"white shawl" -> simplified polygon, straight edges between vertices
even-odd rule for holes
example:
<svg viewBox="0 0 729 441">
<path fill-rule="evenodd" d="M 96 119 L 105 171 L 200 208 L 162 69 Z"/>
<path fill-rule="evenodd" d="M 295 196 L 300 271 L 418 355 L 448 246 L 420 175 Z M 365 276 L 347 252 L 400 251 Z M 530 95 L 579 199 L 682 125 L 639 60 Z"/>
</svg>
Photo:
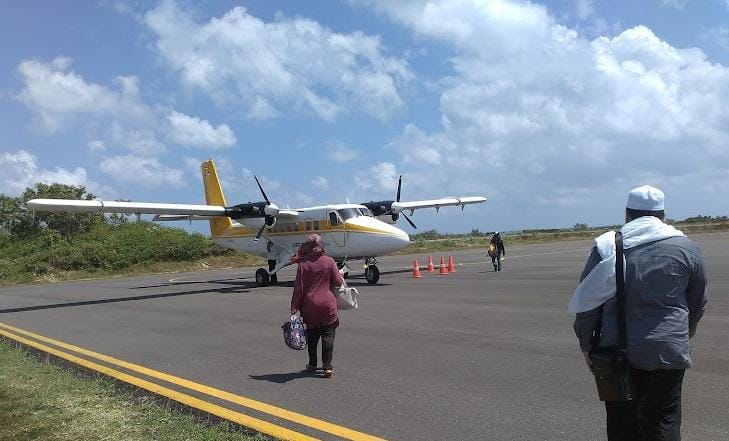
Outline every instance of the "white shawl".
<svg viewBox="0 0 729 441">
<path fill-rule="evenodd" d="M 615 232 L 611 231 L 600 236 L 595 239 L 597 249 L 602 259 L 590 272 L 577 287 L 568 306 L 568 312 L 573 313 L 585 312 L 597 308 L 616 294 L 615 273 L 616 252 L 615 239 Z M 624 225 L 621 229 L 623 236 L 623 244 L 625 249 L 671 237 L 685 236 L 682 232 L 652 216 L 645 216 L 636 219 Z"/>
</svg>

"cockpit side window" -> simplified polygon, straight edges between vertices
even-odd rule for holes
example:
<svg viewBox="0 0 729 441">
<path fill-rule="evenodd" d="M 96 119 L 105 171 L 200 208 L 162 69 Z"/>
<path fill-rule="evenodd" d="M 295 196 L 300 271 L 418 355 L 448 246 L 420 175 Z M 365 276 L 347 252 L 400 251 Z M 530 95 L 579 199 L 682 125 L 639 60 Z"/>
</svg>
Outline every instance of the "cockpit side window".
<svg viewBox="0 0 729 441">
<path fill-rule="evenodd" d="M 329 221 L 331 226 L 336 226 L 340 224 L 340 219 L 336 212 L 333 211 L 329 213 Z"/>
<path fill-rule="evenodd" d="M 352 218 L 356 217 L 360 215 L 359 211 L 355 208 L 346 208 L 338 210 L 338 212 L 345 221 Z"/>
</svg>

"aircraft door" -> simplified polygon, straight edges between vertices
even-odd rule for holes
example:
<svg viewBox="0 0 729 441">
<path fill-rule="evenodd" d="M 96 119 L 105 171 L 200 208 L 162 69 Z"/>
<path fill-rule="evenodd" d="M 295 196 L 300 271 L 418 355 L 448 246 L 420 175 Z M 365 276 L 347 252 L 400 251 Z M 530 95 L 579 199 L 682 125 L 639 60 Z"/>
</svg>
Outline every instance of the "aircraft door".
<svg viewBox="0 0 729 441">
<path fill-rule="evenodd" d="M 344 221 L 336 211 L 330 211 L 328 214 L 329 228 L 324 236 L 330 240 L 331 245 L 341 250 L 344 250 L 346 246 L 346 225 Z"/>
</svg>

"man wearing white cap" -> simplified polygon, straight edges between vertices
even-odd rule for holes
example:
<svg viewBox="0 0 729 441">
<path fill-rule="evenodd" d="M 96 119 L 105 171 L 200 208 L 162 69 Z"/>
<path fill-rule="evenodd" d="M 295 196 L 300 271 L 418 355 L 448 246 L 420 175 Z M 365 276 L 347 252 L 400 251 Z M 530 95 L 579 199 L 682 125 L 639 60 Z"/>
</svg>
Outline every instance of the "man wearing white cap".
<svg viewBox="0 0 729 441">
<path fill-rule="evenodd" d="M 621 229 L 624 250 L 625 308 L 627 339 L 627 355 L 635 391 L 634 400 L 624 402 L 606 401 L 608 440 L 613 441 L 680 440 L 681 410 L 681 390 L 685 369 L 692 366 L 688 339 L 694 336 L 707 302 L 706 279 L 701 251 L 696 244 L 679 231 L 663 222 L 665 218 L 663 191 L 646 184 L 630 191 L 626 205 L 625 224 Z M 574 328 L 587 363 L 591 367 L 590 350 L 617 346 L 618 336 L 615 265 L 616 257 L 614 231 L 598 236 L 567 311 L 576 313 Z"/>
</svg>

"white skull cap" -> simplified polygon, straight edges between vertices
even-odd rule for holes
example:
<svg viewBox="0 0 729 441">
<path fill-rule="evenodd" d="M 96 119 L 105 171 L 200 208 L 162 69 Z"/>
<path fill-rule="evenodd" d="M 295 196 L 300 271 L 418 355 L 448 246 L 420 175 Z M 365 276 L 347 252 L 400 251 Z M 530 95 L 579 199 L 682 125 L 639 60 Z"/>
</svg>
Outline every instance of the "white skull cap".
<svg viewBox="0 0 729 441">
<path fill-rule="evenodd" d="M 664 194 L 660 189 L 647 185 L 635 188 L 629 192 L 626 207 L 630 209 L 648 211 L 657 211 L 664 210 Z"/>
</svg>

